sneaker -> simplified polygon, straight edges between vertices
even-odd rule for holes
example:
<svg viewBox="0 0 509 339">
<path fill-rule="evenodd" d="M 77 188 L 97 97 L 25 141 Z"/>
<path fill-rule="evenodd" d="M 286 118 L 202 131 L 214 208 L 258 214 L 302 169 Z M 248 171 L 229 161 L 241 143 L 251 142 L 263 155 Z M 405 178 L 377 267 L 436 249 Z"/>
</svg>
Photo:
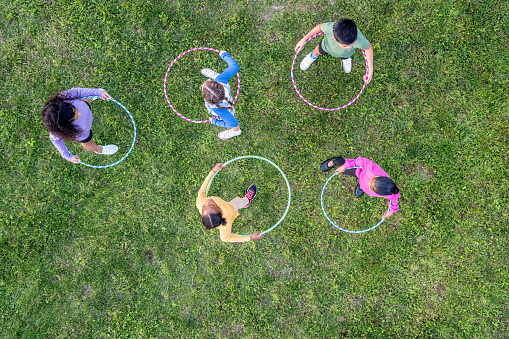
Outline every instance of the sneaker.
<svg viewBox="0 0 509 339">
<path fill-rule="evenodd" d="M 247 192 L 245 196 L 244 197 L 248 199 L 248 204 L 244 207 L 247 208 L 250 204 L 253 199 L 254 199 L 257 194 L 257 188 L 255 184 L 251 184 L 247 190 Z"/>
<path fill-rule="evenodd" d="M 345 72 L 346 73 L 350 73 L 352 68 L 352 59 L 350 58 L 346 59 L 343 59 L 342 61 L 342 65 Z"/>
<path fill-rule="evenodd" d="M 316 59 L 311 56 L 312 52 L 311 52 L 302 60 L 300 64 L 300 68 L 302 71 L 306 71 Z"/>
<path fill-rule="evenodd" d="M 111 155 L 115 154 L 118 150 L 119 149 L 118 146 L 111 144 L 112 145 L 99 146 L 102 147 L 102 151 L 100 152 L 96 152 L 94 153 L 106 155 Z"/>
<path fill-rule="evenodd" d="M 364 193 L 362 189 L 361 189 L 359 184 L 358 184 L 355 189 L 355 196 L 357 197 L 361 197 L 363 194 Z"/>
<path fill-rule="evenodd" d="M 220 139 L 225 140 L 232 138 L 241 134 L 242 131 L 240 130 L 237 132 L 235 132 L 231 129 L 227 129 L 229 130 L 225 130 L 219 133 L 218 136 Z"/>
<path fill-rule="evenodd" d="M 218 73 L 213 70 L 209 68 L 204 68 L 202 69 L 201 70 L 201 74 L 204 76 L 213 80 L 220 74 Z"/>
</svg>

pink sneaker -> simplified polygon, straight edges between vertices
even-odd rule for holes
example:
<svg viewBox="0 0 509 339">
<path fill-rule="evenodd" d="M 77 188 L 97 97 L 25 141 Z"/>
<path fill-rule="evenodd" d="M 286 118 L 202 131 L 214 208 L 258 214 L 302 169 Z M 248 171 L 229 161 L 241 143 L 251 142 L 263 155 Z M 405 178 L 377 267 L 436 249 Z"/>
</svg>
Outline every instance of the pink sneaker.
<svg viewBox="0 0 509 339">
<path fill-rule="evenodd" d="M 254 199 L 257 194 L 257 188 L 255 184 L 251 184 L 248 189 L 246 194 L 244 197 L 248 199 L 248 203 L 245 207 L 247 208 L 250 204 L 253 199 Z"/>
</svg>

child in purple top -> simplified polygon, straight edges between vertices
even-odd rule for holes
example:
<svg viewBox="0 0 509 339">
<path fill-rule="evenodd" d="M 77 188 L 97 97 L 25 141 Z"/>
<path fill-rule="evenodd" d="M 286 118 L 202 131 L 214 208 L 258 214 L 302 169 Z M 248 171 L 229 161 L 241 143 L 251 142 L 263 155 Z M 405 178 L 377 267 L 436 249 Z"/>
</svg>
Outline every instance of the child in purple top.
<svg viewBox="0 0 509 339">
<path fill-rule="evenodd" d="M 65 159 L 74 163 L 79 163 L 80 159 L 77 155 L 71 156 L 63 140 L 78 141 L 87 150 L 100 154 L 110 155 L 116 153 L 119 148 L 115 145 L 99 146 L 93 141 L 91 127 L 93 119 L 89 103 L 92 99 L 79 100 L 80 98 L 88 96 L 100 96 L 100 99 L 105 100 L 112 98 L 104 89 L 80 88 L 72 88 L 72 89 L 58 93 L 50 97 L 45 104 L 42 110 L 41 115 L 43 121 L 50 133 L 50 140 Z"/>
<path fill-rule="evenodd" d="M 364 192 L 373 197 L 384 197 L 390 201 L 390 211 L 383 214 L 383 218 L 388 218 L 394 213 L 399 210 L 398 201 L 400 196 L 399 189 L 389 177 L 389 176 L 380 166 L 369 159 L 363 157 L 359 157 L 355 159 L 345 159 L 341 157 L 334 157 L 323 162 L 320 167 L 324 172 L 336 166 L 340 166 L 336 170 L 337 174 L 342 173 L 346 175 L 357 177 L 359 182 L 355 190 L 355 196 L 360 197 Z M 351 168 L 353 167 L 360 167 L 358 168 Z"/>
</svg>

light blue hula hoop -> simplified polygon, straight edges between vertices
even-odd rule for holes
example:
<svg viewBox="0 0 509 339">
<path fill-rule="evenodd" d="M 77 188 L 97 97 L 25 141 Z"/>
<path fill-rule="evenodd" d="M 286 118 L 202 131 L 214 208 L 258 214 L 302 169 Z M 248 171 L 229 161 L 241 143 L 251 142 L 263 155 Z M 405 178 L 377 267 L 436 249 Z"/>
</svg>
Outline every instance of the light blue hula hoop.
<svg viewBox="0 0 509 339">
<path fill-rule="evenodd" d="M 334 172 L 325 183 L 322 189 L 321 194 L 321 204 L 322 210 L 325 216 L 332 225 L 341 230 L 345 232 L 352 233 L 362 233 L 370 231 L 379 226 L 386 218 L 382 218 L 376 225 L 370 228 L 358 231 L 355 231 L 344 229 L 335 224 L 329 217 L 326 212 L 324 207 L 323 198 L 325 189 L 327 185 L 332 178 L 338 174 Z M 390 210 L 391 201 L 389 199 L 389 206 L 387 210 L 388 213 Z M 349 167 L 351 168 L 346 168 L 345 170 L 353 168 L 361 168 L 359 167 Z"/>
<path fill-rule="evenodd" d="M 260 233 L 265 234 L 269 232 L 280 224 L 286 216 L 289 210 L 291 199 L 290 185 L 284 173 L 276 164 L 269 160 L 259 156 L 249 155 L 245 156 L 241 156 L 230 160 L 224 163 L 223 166 L 225 166 L 230 163 L 240 159 L 251 158 L 259 159 L 267 162 L 273 165 L 282 175 L 287 185 L 288 191 L 288 201 L 285 212 L 278 222 L 266 230 Z M 215 176 L 219 171 L 212 176 L 208 184 L 206 191 L 206 196 L 212 183 Z M 251 235 L 242 235 L 241 233 L 240 237 L 241 236 L 249 237 Z"/>
<path fill-rule="evenodd" d="M 135 144 L 137 133 L 135 122 L 131 114 L 126 107 L 119 102 L 112 98 L 109 98 L 108 100 L 116 103 L 126 111 L 132 122 L 134 130 L 134 134 L 132 144 L 129 150 L 121 159 L 114 163 L 108 165 L 100 166 L 91 165 L 87 163 L 80 161 L 79 163 L 86 166 L 93 168 L 106 168 L 114 166 L 120 163 L 121 162 L 129 155 L 133 148 Z M 83 97 L 78 100 L 81 100 L 91 98 L 97 99 L 100 96 L 86 96 L 88 97 Z M 72 157 L 72 153 L 69 152 L 71 155 Z"/>
</svg>

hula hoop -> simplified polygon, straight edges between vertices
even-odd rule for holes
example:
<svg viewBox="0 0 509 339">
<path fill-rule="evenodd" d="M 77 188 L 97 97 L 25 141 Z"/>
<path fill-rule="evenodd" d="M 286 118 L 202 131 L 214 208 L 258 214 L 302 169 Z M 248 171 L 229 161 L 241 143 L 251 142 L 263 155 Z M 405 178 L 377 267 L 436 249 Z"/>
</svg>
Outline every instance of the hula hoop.
<svg viewBox="0 0 509 339">
<path fill-rule="evenodd" d="M 200 48 L 196 48 L 188 50 L 179 55 L 178 57 L 174 59 L 167 70 L 164 80 L 164 93 L 167 101 L 170 107 L 177 115 L 186 120 L 191 122 L 198 123 L 203 123 L 210 122 L 211 118 L 202 121 L 198 121 L 191 119 L 188 118 L 179 113 L 172 105 L 168 97 L 166 87 L 167 81 L 167 77 L 170 70 L 176 61 L 183 56 L 188 53 L 192 51 L 199 50 L 209 50 L 214 51 L 220 54 L 220 50 L 215 49 L 206 47 L 198 47 Z M 240 77 L 238 72 L 237 71 L 238 85 L 237 92 L 235 97 L 233 101 L 234 104 L 237 99 L 239 94 L 240 88 Z"/>
<path fill-rule="evenodd" d="M 278 221 L 278 222 L 266 230 L 260 233 L 265 234 L 269 232 L 280 224 L 286 216 L 289 210 L 291 199 L 290 185 L 284 173 L 276 164 L 269 160 L 259 156 L 249 155 L 245 156 L 241 156 L 230 160 L 224 163 L 223 166 L 225 166 L 230 163 L 242 159 L 249 158 L 253 158 L 263 160 L 273 165 L 282 175 L 287 185 L 288 191 L 288 202 L 285 211 L 283 215 Z M 208 184 L 206 191 L 206 196 L 214 178 L 219 171 L 212 176 Z M 251 235 L 241 235 L 239 236 L 243 236 L 247 237 Z"/>
<path fill-rule="evenodd" d="M 93 168 L 106 168 L 114 166 L 120 163 L 121 162 L 129 155 L 133 148 L 135 143 L 136 139 L 137 132 L 135 122 L 131 114 L 124 105 L 112 98 L 111 98 L 107 101 L 111 101 L 116 103 L 126 111 L 131 120 L 133 125 L 134 133 L 132 144 L 129 150 L 121 159 L 114 163 L 108 165 L 100 166 L 91 165 L 87 163 L 80 161 L 79 163 L 86 166 Z M 99 96 L 86 96 L 88 97 L 83 97 L 78 100 L 81 100 L 91 98 L 99 98 Z M 69 152 L 71 155 L 72 157 L 72 153 Z"/>
<path fill-rule="evenodd" d="M 334 172 L 325 183 L 322 189 L 321 194 L 321 204 L 322 210 L 325 216 L 331 224 L 342 231 L 350 233 L 362 233 L 370 231 L 379 226 L 386 218 L 382 218 L 376 225 L 367 229 L 356 231 L 349 230 L 342 228 L 337 225 L 330 219 L 325 210 L 323 201 L 323 197 L 325 189 L 328 183 L 333 177 L 337 175 L 337 174 L 338 173 Z M 389 199 L 389 206 L 387 210 L 388 213 L 390 210 L 391 201 Z M 349 168 L 344 169 L 346 170 L 352 168 L 361 168 L 359 167 L 351 167 Z"/>
<path fill-rule="evenodd" d="M 364 83 L 360 91 L 354 99 L 347 104 L 343 106 L 336 108 L 323 108 L 318 106 L 311 103 L 306 99 L 303 96 L 298 89 L 295 82 L 294 75 L 294 66 L 298 55 L 300 51 L 296 52 L 292 65 L 291 70 L 291 79 L 294 87 L 297 93 L 300 97 L 302 99 L 309 105 L 317 109 L 327 111 L 333 111 L 342 109 L 347 107 L 356 101 L 360 96 L 364 90 L 366 85 L 366 78 L 369 74 L 368 61 L 364 50 L 360 49 L 364 56 L 366 64 L 366 73 L 364 79 Z M 306 40 L 306 43 L 315 37 L 319 35 L 323 34 L 323 32 L 319 32 Z"/>
</svg>

